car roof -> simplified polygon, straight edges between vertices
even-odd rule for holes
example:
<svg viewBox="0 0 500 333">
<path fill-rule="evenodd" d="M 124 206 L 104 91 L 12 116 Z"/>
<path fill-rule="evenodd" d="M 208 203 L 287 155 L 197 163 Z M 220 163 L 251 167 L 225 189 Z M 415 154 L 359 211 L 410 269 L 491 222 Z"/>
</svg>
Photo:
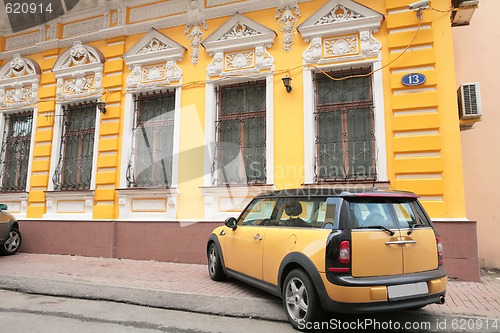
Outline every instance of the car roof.
<svg viewBox="0 0 500 333">
<path fill-rule="evenodd" d="M 418 195 L 412 192 L 406 191 L 380 191 L 375 189 L 357 188 L 343 188 L 334 187 L 330 188 L 300 188 L 286 189 L 274 191 L 268 191 L 257 196 L 257 198 L 276 197 L 326 197 L 324 196 L 333 197 L 377 197 L 418 198 Z"/>
</svg>

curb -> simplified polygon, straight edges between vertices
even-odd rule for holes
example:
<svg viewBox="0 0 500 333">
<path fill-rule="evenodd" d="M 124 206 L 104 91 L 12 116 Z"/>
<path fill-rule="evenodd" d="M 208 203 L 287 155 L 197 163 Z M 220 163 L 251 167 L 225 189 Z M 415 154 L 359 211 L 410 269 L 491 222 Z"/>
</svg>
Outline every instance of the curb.
<svg viewBox="0 0 500 333">
<path fill-rule="evenodd" d="M 267 299 L 237 298 L 228 297 L 199 295 L 188 293 L 171 292 L 158 290 L 118 287 L 75 282 L 57 281 L 20 277 L 14 278 L 0 275 L 0 289 L 30 294 L 102 301 L 121 303 L 197 313 L 242 318 L 252 318 L 273 321 L 288 322 L 283 309 L 281 299 L 277 298 L 271 300 Z"/>
</svg>

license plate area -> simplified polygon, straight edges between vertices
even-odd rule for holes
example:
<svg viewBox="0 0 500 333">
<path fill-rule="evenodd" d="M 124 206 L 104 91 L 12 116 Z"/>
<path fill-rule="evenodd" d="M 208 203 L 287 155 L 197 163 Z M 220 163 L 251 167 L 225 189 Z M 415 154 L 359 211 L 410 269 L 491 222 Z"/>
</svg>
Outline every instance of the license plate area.
<svg viewBox="0 0 500 333">
<path fill-rule="evenodd" d="M 404 284 L 402 285 L 388 286 L 387 291 L 388 289 L 388 296 L 389 300 L 399 300 L 425 296 L 429 294 L 427 283 L 425 282 L 417 282 L 419 283 Z"/>
</svg>

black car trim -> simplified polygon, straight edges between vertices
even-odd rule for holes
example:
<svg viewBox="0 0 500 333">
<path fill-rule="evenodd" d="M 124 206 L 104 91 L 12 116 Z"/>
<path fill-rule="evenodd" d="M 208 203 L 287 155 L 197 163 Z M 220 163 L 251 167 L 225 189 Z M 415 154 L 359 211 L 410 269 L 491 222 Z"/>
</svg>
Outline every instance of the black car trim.
<svg viewBox="0 0 500 333">
<path fill-rule="evenodd" d="M 258 288 L 279 297 L 281 297 L 281 293 L 280 288 L 277 287 L 277 286 L 267 282 L 249 276 L 242 273 L 237 272 L 231 269 L 227 268 L 226 273 L 227 275 L 242 281 L 248 284 Z"/>
<path fill-rule="evenodd" d="M 446 270 L 443 266 L 439 266 L 437 269 L 429 271 L 406 274 L 371 277 L 353 277 L 350 275 L 329 274 L 327 271 L 327 278 L 329 282 L 335 285 L 342 286 L 362 287 L 367 286 L 394 285 L 428 281 L 445 277 L 447 276 Z"/>
<path fill-rule="evenodd" d="M 372 302 L 368 303 L 350 303 L 338 302 L 330 300 L 325 306 L 324 309 L 331 312 L 344 313 L 364 313 L 383 312 L 416 308 L 418 308 L 426 305 L 440 302 L 441 298 L 446 296 L 446 292 L 442 292 L 422 297 L 421 297 L 395 301 Z M 329 299 L 327 295 L 325 296 Z"/>
<path fill-rule="evenodd" d="M 285 269 L 290 265 L 297 265 L 304 269 L 311 279 L 316 289 L 318 295 L 326 294 L 326 290 L 322 279 L 317 268 L 311 260 L 307 256 L 302 253 L 296 252 L 292 252 L 285 256 L 281 263 L 279 270 L 278 277 L 278 286 L 279 290 L 282 290 L 282 284 L 286 278 L 286 275 L 284 276 Z M 324 301 L 330 301 L 330 299 L 324 299 L 320 298 L 322 306 Z M 289 274 L 287 273 L 293 269 L 293 267 L 285 273 Z"/>
<path fill-rule="evenodd" d="M 222 267 L 223 271 L 227 274 L 227 270 L 225 264 L 224 257 L 221 249 L 220 242 L 216 234 L 212 233 L 210 237 L 209 236 L 209 240 L 207 243 L 207 250 L 206 248 L 207 254 L 207 259 L 208 257 L 208 253 L 209 247 L 211 242 L 214 242 L 216 246 L 216 249 L 218 252 Z"/>
</svg>

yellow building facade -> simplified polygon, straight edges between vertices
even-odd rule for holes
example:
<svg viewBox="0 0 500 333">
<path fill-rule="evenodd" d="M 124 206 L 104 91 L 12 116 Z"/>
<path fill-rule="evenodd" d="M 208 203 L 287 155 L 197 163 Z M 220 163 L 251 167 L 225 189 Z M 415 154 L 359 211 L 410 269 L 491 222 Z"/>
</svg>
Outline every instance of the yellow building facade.
<svg viewBox="0 0 500 333">
<path fill-rule="evenodd" d="M 253 195 L 272 189 L 337 186 L 415 191 L 444 238 L 451 276 L 461 276 L 464 265 L 470 266 L 468 280 L 477 278 L 477 245 L 475 241 L 475 223 L 467 220 L 465 201 L 449 0 L 432 0 L 429 8 L 408 10 L 409 0 L 352 0 L 277 1 L 197 0 L 143 1 L 108 1 L 104 7 L 88 1 L 58 19 L 37 28 L 1 36 L 0 111 L 3 115 L 2 188 L 0 199 L 20 221 L 26 252 L 64 253 L 204 263 L 206 241 L 211 229 L 229 216 L 237 215 Z M 8 143 L 21 137 L 28 137 L 23 151 Z M 466 257 L 460 252 L 460 248 L 468 248 Z M 15 132 L 22 124 L 26 130 Z"/>
</svg>

